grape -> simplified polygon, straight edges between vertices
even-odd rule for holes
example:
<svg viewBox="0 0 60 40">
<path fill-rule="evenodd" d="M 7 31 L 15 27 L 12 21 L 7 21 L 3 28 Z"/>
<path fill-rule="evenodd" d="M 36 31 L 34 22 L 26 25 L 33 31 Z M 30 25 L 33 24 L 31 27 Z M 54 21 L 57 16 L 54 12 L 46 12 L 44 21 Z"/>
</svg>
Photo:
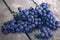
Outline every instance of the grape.
<svg viewBox="0 0 60 40">
<path fill-rule="evenodd" d="M 59 21 L 55 21 L 55 25 L 58 29 L 58 26 L 60 23 Z"/>
<path fill-rule="evenodd" d="M 29 33 L 29 28 L 25 28 L 24 32 L 25 30 L 25 33 Z"/>
<path fill-rule="evenodd" d="M 38 34 L 33 35 L 36 37 L 34 38 L 40 38 L 40 35 Z"/>
<path fill-rule="evenodd" d="M 49 37 L 52 37 L 53 35 L 53 33 L 52 32 L 48 32 Z"/>
<path fill-rule="evenodd" d="M 37 16 L 38 14 L 36 13 L 38 13 L 35 9 L 34 14 L 35 15 Z M 35 17 L 35 16 L 34 15 L 34 17 Z"/>
<path fill-rule="evenodd" d="M 47 26 L 46 28 L 47 32 L 50 32 L 51 31 Z"/>
<path fill-rule="evenodd" d="M 31 27 L 33 30 L 35 28 L 35 24 L 32 24 Z"/>
<path fill-rule="evenodd" d="M 24 14 L 28 16 L 29 15 L 29 11 L 25 11 L 27 12 Z"/>
<path fill-rule="evenodd" d="M 44 39 L 45 37 L 45 33 L 41 33 L 40 36 L 40 38 Z"/>
<path fill-rule="evenodd" d="M 22 11 L 21 7 L 19 7 L 18 10 L 20 13 Z"/>
<path fill-rule="evenodd" d="M 29 25 L 25 24 L 22 26 L 26 27 Z"/>
<path fill-rule="evenodd" d="M 28 27 L 30 28 L 25 28 L 24 32 L 25 30 L 25 33 L 31 33 L 32 32 L 32 28 Z"/>
<path fill-rule="evenodd" d="M 3 25 L 1 30 L 3 33 L 4 34 L 8 34 L 8 30 L 6 29 L 5 25 Z"/>
<path fill-rule="evenodd" d="M 35 7 L 35 10 L 38 11 L 39 7 Z"/>
<path fill-rule="evenodd" d="M 27 20 L 31 22 L 33 20 L 30 18 Z"/>
<path fill-rule="evenodd" d="M 29 9 L 25 9 L 21 10 L 23 9 L 19 7 L 18 10 L 19 14 L 14 15 L 14 18 L 11 20 L 4 23 L 3 23 L 1 31 L 5 34 L 14 33 L 31 33 L 35 30 L 38 29 L 42 32 L 39 34 L 35 34 L 35 37 L 38 38 L 44 39 L 48 39 L 52 37 L 53 37 L 52 30 L 57 30 L 59 23 L 55 18 L 53 15 L 53 13 L 50 9 L 49 11 L 49 4 L 47 3 L 43 3 L 45 2 L 42 3 L 38 6 L 34 7 L 36 8 L 30 7 Z"/>
<path fill-rule="evenodd" d="M 2 30 L 6 29 L 5 25 L 2 25 Z"/>
<path fill-rule="evenodd" d="M 8 30 L 2 30 L 3 34 L 9 34 Z"/>
<path fill-rule="evenodd" d="M 21 32 L 23 32 L 25 28 L 24 28 L 21 24 L 19 28 Z"/>
<path fill-rule="evenodd" d="M 29 10 L 30 11 L 34 11 L 34 8 L 30 7 Z"/>
<path fill-rule="evenodd" d="M 10 26 L 15 26 L 15 24 L 13 23 L 11 23 Z"/>
<path fill-rule="evenodd" d="M 39 5 L 45 9 L 49 7 L 49 4 L 47 3 L 43 3 L 45 2 L 42 3 Z"/>
<path fill-rule="evenodd" d="M 38 13 L 38 15 L 41 16 L 44 14 L 42 12 L 39 8 Z"/>
<path fill-rule="evenodd" d="M 47 33 L 47 31 L 45 27 L 43 27 L 39 30 L 41 30 L 41 32 Z"/>
<path fill-rule="evenodd" d="M 44 7 L 39 7 L 39 11 L 40 9 L 42 12 L 43 8 Z"/>
<path fill-rule="evenodd" d="M 55 26 L 53 26 L 53 30 L 57 30 L 57 27 Z"/>
<path fill-rule="evenodd" d="M 50 38 L 48 34 L 46 33 L 45 35 L 46 39 L 49 39 Z"/>
<path fill-rule="evenodd" d="M 33 31 L 33 29 L 31 28 L 29 28 L 29 33 L 32 33 Z"/>
<path fill-rule="evenodd" d="M 16 28 L 15 31 L 17 32 L 21 32 L 19 28 Z"/>
</svg>

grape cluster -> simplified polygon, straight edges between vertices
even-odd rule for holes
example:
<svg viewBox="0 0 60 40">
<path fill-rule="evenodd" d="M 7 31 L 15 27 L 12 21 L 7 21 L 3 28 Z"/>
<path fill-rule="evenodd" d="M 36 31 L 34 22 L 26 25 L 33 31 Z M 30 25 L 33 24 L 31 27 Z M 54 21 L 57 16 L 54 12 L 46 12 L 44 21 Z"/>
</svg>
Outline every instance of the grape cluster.
<svg viewBox="0 0 60 40">
<path fill-rule="evenodd" d="M 52 37 L 53 35 L 51 31 L 52 30 L 57 30 L 57 28 L 58 28 L 56 19 L 55 19 L 51 10 L 49 10 L 49 4 L 47 3 L 42 3 L 38 6 L 40 7 L 36 6 L 35 8 L 29 7 L 31 8 L 27 9 L 22 10 L 19 6 L 18 10 L 19 12 L 16 16 L 15 14 L 13 20 L 11 20 L 7 22 L 5 22 L 2 26 L 2 31 L 4 34 L 13 33 L 22 33 L 20 32 L 25 33 L 29 33 L 33 32 L 34 29 L 39 29 L 41 33 L 39 34 L 35 34 L 36 39 L 37 38 L 39 38 L 46 39 L 44 38 L 48 39 Z"/>
</svg>

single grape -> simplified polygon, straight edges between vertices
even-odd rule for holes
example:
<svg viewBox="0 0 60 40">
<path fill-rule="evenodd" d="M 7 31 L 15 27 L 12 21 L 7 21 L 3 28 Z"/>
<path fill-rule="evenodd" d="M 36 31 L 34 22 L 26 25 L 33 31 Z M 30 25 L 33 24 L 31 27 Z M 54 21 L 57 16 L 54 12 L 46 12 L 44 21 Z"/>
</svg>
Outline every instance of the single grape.
<svg viewBox="0 0 60 40">
<path fill-rule="evenodd" d="M 44 39 L 45 37 L 45 33 L 41 33 L 40 36 L 41 39 Z"/>
<path fill-rule="evenodd" d="M 50 38 L 47 32 L 45 35 L 46 40 L 47 39 L 49 39 Z"/>
<path fill-rule="evenodd" d="M 5 34 L 9 34 L 8 30 L 2 30 L 2 33 Z"/>
<path fill-rule="evenodd" d="M 52 32 L 48 32 L 49 37 L 53 37 L 53 33 Z"/>
<path fill-rule="evenodd" d="M 22 11 L 21 7 L 19 7 L 18 10 L 20 13 Z"/>
<path fill-rule="evenodd" d="M 33 35 L 36 37 L 34 38 L 40 38 L 40 35 L 38 34 Z"/>
<path fill-rule="evenodd" d="M 27 33 L 29 33 L 29 28 L 25 28 L 24 32 Z"/>
<path fill-rule="evenodd" d="M 49 4 L 47 3 L 43 3 L 45 2 L 42 3 L 39 5 L 45 9 L 49 8 Z"/>
<path fill-rule="evenodd" d="M 15 31 L 17 32 L 21 32 L 19 28 L 16 28 Z"/>
<path fill-rule="evenodd" d="M 34 8 L 30 7 L 29 10 L 30 11 L 34 11 Z"/>
<path fill-rule="evenodd" d="M 39 8 L 42 12 L 43 8 L 43 7 L 39 7 Z"/>
<path fill-rule="evenodd" d="M 25 28 L 24 26 L 23 28 L 23 24 L 22 26 L 21 24 L 19 28 L 21 32 L 23 32 Z"/>
<path fill-rule="evenodd" d="M 12 26 L 10 27 L 11 33 L 15 33 L 15 28 Z"/>
<path fill-rule="evenodd" d="M 35 10 L 38 11 L 39 7 L 35 7 Z"/>
</svg>

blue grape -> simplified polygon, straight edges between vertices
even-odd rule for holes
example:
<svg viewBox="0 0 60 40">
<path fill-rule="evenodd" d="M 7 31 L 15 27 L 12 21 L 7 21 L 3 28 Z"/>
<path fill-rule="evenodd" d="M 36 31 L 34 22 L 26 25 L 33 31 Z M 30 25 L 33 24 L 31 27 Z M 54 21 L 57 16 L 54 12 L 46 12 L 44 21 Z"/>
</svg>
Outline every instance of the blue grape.
<svg viewBox="0 0 60 40">
<path fill-rule="evenodd" d="M 31 22 L 33 20 L 30 18 L 27 20 Z"/>
<path fill-rule="evenodd" d="M 55 26 L 53 26 L 53 30 L 57 30 L 57 27 Z"/>
<path fill-rule="evenodd" d="M 47 32 L 45 35 L 46 40 L 47 39 L 49 39 L 50 38 Z"/>
<path fill-rule="evenodd" d="M 28 16 L 29 15 L 29 11 L 28 11 L 24 14 Z"/>
<path fill-rule="evenodd" d="M 37 21 L 38 22 L 39 21 L 38 18 L 35 18 L 34 21 L 36 22 Z"/>
<path fill-rule="evenodd" d="M 35 7 L 35 10 L 38 11 L 39 7 Z"/>
<path fill-rule="evenodd" d="M 48 32 L 49 37 L 52 37 L 53 35 L 53 33 L 52 32 Z"/>
<path fill-rule="evenodd" d="M 19 20 L 16 22 L 20 23 L 23 21 Z"/>
<path fill-rule="evenodd" d="M 38 15 L 41 16 L 44 14 L 42 12 L 39 8 L 38 13 Z"/>
<path fill-rule="evenodd" d="M 29 25 L 25 24 L 22 26 L 26 27 Z"/>
<path fill-rule="evenodd" d="M 19 28 L 21 32 L 23 32 L 25 28 L 25 26 L 24 28 L 21 24 Z"/>
<path fill-rule="evenodd" d="M 33 29 L 29 28 L 29 33 L 32 33 L 33 31 Z"/>
<path fill-rule="evenodd" d="M 38 34 L 33 35 L 36 37 L 34 38 L 40 38 L 40 35 Z"/>
<path fill-rule="evenodd" d="M 23 26 L 25 23 L 23 22 L 19 23 Z"/>
<path fill-rule="evenodd" d="M 7 28 L 6 27 L 5 25 L 2 25 L 2 30 Z"/>
<path fill-rule="evenodd" d="M 60 22 L 59 21 L 55 21 L 55 25 L 58 29 Z"/>
<path fill-rule="evenodd" d="M 22 13 L 25 14 L 27 12 L 24 10 L 22 10 Z"/>
<path fill-rule="evenodd" d="M 47 33 L 47 31 L 45 27 L 42 27 L 41 30 L 41 32 Z"/>
<path fill-rule="evenodd" d="M 50 32 L 51 31 L 48 27 L 46 28 L 47 32 Z"/>
<path fill-rule="evenodd" d="M 10 25 L 3 25 L 1 31 L 2 29 L 2 32 L 7 34 L 10 33 Z M 6 31 L 6 32 L 5 33 L 5 31 Z"/>
<path fill-rule="evenodd" d="M 29 10 L 30 11 L 34 11 L 34 8 L 30 7 Z"/>
<path fill-rule="evenodd" d="M 19 7 L 18 10 L 20 13 L 22 11 L 21 7 Z"/>
<path fill-rule="evenodd" d="M 15 28 L 12 26 L 10 27 L 11 33 L 15 33 Z"/>
<path fill-rule="evenodd" d="M 18 21 L 19 20 L 19 16 L 17 15 L 15 15 L 14 18 L 14 20 Z"/>
<path fill-rule="evenodd" d="M 15 26 L 15 23 L 11 23 L 10 26 Z"/>
<path fill-rule="evenodd" d="M 55 21 L 55 24 L 59 24 L 60 22 L 59 21 Z"/>
<path fill-rule="evenodd" d="M 19 28 L 16 28 L 15 31 L 17 32 L 21 32 Z"/>
<path fill-rule="evenodd" d="M 39 7 L 39 10 L 43 11 L 43 7 Z"/>
<path fill-rule="evenodd" d="M 5 34 L 9 34 L 8 30 L 2 30 L 2 33 Z"/>
<path fill-rule="evenodd" d="M 25 30 L 25 33 L 29 33 L 29 28 L 25 28 L 24 32 Z"/>
<path fill-rule="evenodd" d="M 41 39 L 44 39 L 45 37 L 45 33 L 41 33 L 40 36 Z"/>
<path fill-rule="evenodd" d="M 38 11 L 35 10 L 34 13 L 34 15 L 38 15 Z"/>
<path fill-rule="evenodd" d="M 35 25 L 38 26 L 38 22 L 36 21 L 35 20 Z"/>
<path fill-rule="evenodd" d="M 27 27 L 31 28 L 29 29 L 33 29 L 33 26 L 32 25 Z"/>
<path fill-rule="evenodd" d="M 32 24 L 31 27 L 33 29 L 36 27 L 35 24 Z"/>
<path fill-rule="evenodd" d="M 50 6 L 49 5 L 48 3 L 44 3 L 44 2 L 39 5 L 45 9 L 46 9 Z"/>
</svg>

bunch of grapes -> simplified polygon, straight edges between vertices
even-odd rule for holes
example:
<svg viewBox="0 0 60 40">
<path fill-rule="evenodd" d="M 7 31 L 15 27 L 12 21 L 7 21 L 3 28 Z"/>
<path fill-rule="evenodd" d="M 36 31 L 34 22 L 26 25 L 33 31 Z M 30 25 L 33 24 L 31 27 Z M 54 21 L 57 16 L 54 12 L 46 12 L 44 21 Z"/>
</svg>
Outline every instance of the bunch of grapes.
<svg viewBox="0 0 60 40">
<path fill-rule="evenodd" d="M 4 34 L 13 33 L 22 33 L 20 32 L 25 33 L 30 33 L 34 31 L 35 29 L 39 29 L 41 33 L 39 34 L 35 34 L 36 39 L 37 38 L 48 39 L 52 37 L 53 35 L 51 31 L 52 30 L 57 30 L 57 28 L 58 28 L 56 19 L 55 19 L 51 10 L 49 10 L 49 4 L 47 3 L 42 3 L 38 6 L 40 7 L 36 6 L 35 8 L 29 7 L 31 8 L 27 9 L 22 10 L 19 6 L 18 10 L 19 12 L 16 16 L 15 14 L 13 20 L 8 21 L 3 24 L 2 27 L 2 31 Z"/>
</svg>

